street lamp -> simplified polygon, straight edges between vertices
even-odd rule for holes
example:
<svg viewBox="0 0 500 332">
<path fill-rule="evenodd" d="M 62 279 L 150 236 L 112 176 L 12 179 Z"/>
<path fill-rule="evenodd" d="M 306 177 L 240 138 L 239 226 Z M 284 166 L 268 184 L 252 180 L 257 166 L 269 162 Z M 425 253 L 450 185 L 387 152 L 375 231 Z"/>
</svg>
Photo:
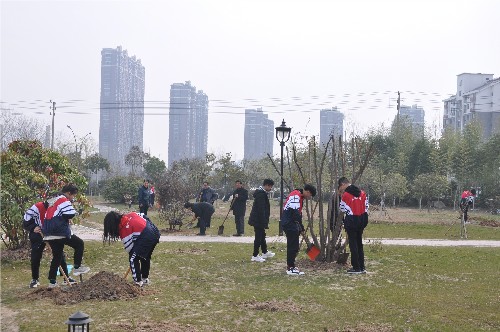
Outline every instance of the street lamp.
<svg viewBox="0 0 500 332">
<path fill-rule="evenodd" d="M 281 169 L 280 176 L 281 180 L 280 189 L 280 214 L 279 231 L 279 235 L 282 236 L 283 232 L 281 221 L 283 212 L 283 178 L 283 154 L 285 143 L 290 139 L 291 128 L 287 126 L 283 118 L 282 124 L 278 127 L 275 128 L 276 132 L 276 138 L 280 144 L 281 150 Z"/>
<path fill-rule="evenodd" d="M 78 148 L 76 136 L 72 128 L 70 127 L 72 126 L 67 125 L 67 129 L 68 127 L 71 131 L 72 132 L 75 143 L 75 159 L 78 153 Z"/>
</svg>

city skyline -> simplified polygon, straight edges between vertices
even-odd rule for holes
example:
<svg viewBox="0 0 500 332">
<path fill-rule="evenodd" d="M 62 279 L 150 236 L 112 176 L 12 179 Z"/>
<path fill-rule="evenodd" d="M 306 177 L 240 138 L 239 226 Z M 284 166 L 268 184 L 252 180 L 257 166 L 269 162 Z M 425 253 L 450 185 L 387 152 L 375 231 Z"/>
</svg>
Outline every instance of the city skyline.
<svg viewBox="0 0 500 332">
<path fill-rule="evenodd" d="M 147 71 L 144 105 L 144 150 L 167 161 L 169 93 L 170 85 L 176 82 L 194 81 L 209 97 L 207 151 L 218 154 L 229 152 L 238 160 L 243 158 L 245 109 L 263 108 L 275 124 L 284 118 L 293 135 L 320 135 L 320 109 L 336 107 L 345 115 L 344 126 L 347 132 L 366 133 L 370 127 L 388 126 L 396 114 L 397 91 L 401 91 L 401 104 L 419 106 L 426 110 L 426 126 L 433 134 L 440 135 L 443 116 L 443 101 L 456 93 L 456 76 L 466 72 L 500 75 L 500 41 L 496 37 L 500 32 L 495 15 L 500 9 L 497 1 L 482 0 L 472 3 L 464 1 L 407 1 L 403 3 L 391 1 L 314 2 L 298 1 L 214 1 L 210 3 L 189 0 L 181 3 L 166 3 L 158 1 L 95 2 L 73 1 L 2 1 L 1 93 L 2 108 L 33 117 L 46 125 L 50 124 L 49 99 L 58 102 L 54 129 L 72 141 L 67 125 L 71 125 L 79 139 L 91 131 L 93 140 L 98 140 L 100 100 L 100 49 L 120 45 L 140 58 Z M 419 17 L 425 24 L 408 24 L 410 16 Z M 279 143 L 274 139 L 274 152 L 279 151 Z M 473 41 L 474 47 L 461 47 Z"/>
</svg>

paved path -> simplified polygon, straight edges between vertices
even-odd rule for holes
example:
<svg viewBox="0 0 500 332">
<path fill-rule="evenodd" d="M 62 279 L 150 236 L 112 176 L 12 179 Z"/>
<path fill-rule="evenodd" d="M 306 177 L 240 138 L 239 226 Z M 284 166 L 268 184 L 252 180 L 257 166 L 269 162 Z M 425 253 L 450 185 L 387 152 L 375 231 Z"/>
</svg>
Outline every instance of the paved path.
<svg viewBox="0 0 500 332">
<path fill-rule="evenodd" d="M 390 239 L 383 238 L 379 239 L 365 239 L 364 243 L 380 242 L 384 245 L 422 246 L 461 246 L 484 247 L 500 247 L 500 241 L 496 240 L 453 240 L 431 239 Z M 162 235 L 159 242 L 170 242 L 221 243 L 253 243 L 254 239 L 253 236 L 244 236 L 240 237 L 226 236 L 218 236 L 172 235 Z M 75 234 L 85 240 L 89 240 L 102 241 L 102 231 L 97 229 L 73 224 L 72 228 Z M 267 242 L 277 242 L 286 243 L 286 237 L 282 236 L 274 236 L 272 237 L 267 237 Z"/>
</svg>

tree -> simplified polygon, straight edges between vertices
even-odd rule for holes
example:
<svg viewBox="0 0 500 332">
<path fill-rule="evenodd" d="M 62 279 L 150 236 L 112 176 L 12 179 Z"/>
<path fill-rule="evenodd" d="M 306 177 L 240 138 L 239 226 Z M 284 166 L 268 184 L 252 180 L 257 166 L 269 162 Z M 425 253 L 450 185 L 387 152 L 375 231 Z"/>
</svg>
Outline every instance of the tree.
<svg viewBox="0 0 500 332">
<path fill-rule="evenodd" d="M 106 159 L 102 157 L 97 153 L 95 153 L 85 159 L 84 164 L 86 169 L 90 170 L 91 173 L 95 173 L 96 175 L 96 186 L 98 189 L 98 173 L 100 170 L 104 170 L 109 171 L 110 167 L 109 163 Z"/>
<path fill-rule="evenodd" d="M 433 197 L 434 198 L 438 198 L 445 194 L 448 187 L 448 182 L 446 177 L 435 173 L 427 173 L 418 175 L 413 182 L 411 194 L 414 198 L 418 199 L 419 203 L 419 209 L 423 208 L 422 207 L 422 198 L 426 198 L 429 205 Z"/>
<path fill-rule="evenodd" d="M 36 141 L 13 141 L 1 155 L 1 162 L 2 166 L 1 179 L 1 229 L 9 238 L 9 242 L 5 243 L 8 248 L 17 248 L 26 244 L 26 235 L 22 227 L 22 217 L 26 209 L 38 201 L 42 200 L 46 195 L 60 190 L 65 184 L 74 183 L 79 189 L 76 205 L 79 210 L 87 207 L 88 203 L 84 194 L 87 186 L 87 181 L 78 171 L 71 167 L 67 159 L 56 151 L 42 148 L 41 142 Z"/>
<path fill-rule="evenodd" d="M 2 112 L 0 114 L 0 123 L 2 123 L 2 129 L 0 133 L 1 137 L 1 147 L 3 151 L 8 145 L 8 144 L 16 140 L 25 141 L 32 140 L 42 142 L 45 137 L 45 126 L 34 118 L 27 117 L 23 115 L 13 115 L 9 112 Z"/>
<path fill-rule="evenodd" d="M 125 163 L 126 165 L 131 166 L 131 171 L 132 175 L 136 176 L 136 171 L 138 167 L 142 167 L 143 163 L 149 158 L 149 154 L 144 152 L 137 146 L 132 146 L 129 152 L 125 157 Z"/>
<path fill-rule="evenodd" d="M 218 157 L 214 165 L 213 171 L 209 178 L 210 183 L 214 186 L 219 188 L 223 188 L 224 194 L 226 194 L 227 186 L 232 187 L 231 183 L 237 180 L 241 180 L 244 184 L 246 182 L 245 175 L 242 167 L 232 160 L 232 153 L 225 153 L 227 154 Z"/>
<path fill-rule="evenodd" d="M 147 178 L 153 181 L 153 183 L 157 183 L 164 174 L 166 170 L 166 165 L 164 161 L 159 159 L 159 158 L 153 156 L 153 157 L 148 158 L 143 165 L 145 174 L 146 174 Z"/>
<path fill-rule="evenodd" d="M 132 176 L 119 176 L 112 178 L 108 179 L 103 189 L 103 195 L 106 201 L 116 203 L 125 203 L 125 196 L 130 196 L 134 202 L 137 202 L 138 188 L 142 185 L 142 181 L 140 178 Z"/>
<path fill-rule="evenodd" d="M 399 199 L 405 196 L 409 193 L 407 180 L 404 176 L 398 173 L 391 173 L 386 176 L 387 195 L 393 198 L 393 206 L 397 205 L 396 204 L 396 199 L 399 198 Z"/>
</svg>

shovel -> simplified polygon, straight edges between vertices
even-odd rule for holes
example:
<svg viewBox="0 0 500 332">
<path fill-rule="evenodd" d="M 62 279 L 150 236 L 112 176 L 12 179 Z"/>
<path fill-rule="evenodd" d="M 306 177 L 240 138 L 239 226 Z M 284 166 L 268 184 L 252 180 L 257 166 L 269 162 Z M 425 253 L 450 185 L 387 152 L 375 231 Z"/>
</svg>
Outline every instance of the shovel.
<svg viewBox="0 0 500 332">
<path fill-rule="evenodd" d="M 307 245 L 306 253 L 311 261 L 315 261 L 317 257 L 320 253 L 320 251 L 314 244 L 310 243 L 309 239 L 308 238 L 305 234 L 306 233 L 302 233 L 303 238 L 305 241 Z"/>
<path fill-rule="evenodd" d="M 230 210 L 231 212 L 232 205 L 234 201 L 234 197 L 233 200 L 232 200 L 228 211 L 224 219 L 222 224 L 221 225 L 220 227 L 219 225 L 218 231 L 218 235 L 223 235 L 224 229 L 224 224 L 226 220 L 228 217 Z"/>
</svg>

